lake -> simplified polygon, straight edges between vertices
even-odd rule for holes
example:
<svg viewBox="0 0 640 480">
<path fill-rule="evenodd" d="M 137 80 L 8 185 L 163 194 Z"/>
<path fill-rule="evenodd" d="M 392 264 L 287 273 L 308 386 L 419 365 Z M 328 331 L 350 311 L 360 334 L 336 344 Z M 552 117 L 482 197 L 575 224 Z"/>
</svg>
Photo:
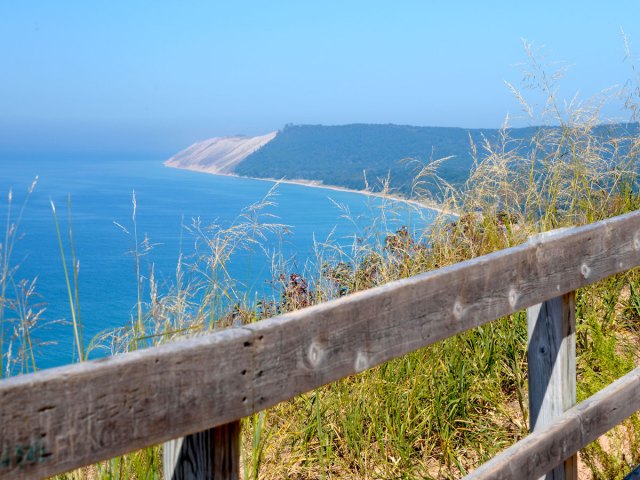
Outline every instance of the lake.
<svg viewBox="0 0 640 480">
<path fill-rule="evenodd" d="M 148 279 L 152 271 L 161 291 L 175 283 L 176 266 L 181 255 L 186 265 L 193 260 L 197 240 L 201 250 L 216 232 L 244 223 L 248 229 L 248 215 L 257 215 L 257 223 L 285 224 L 287 228 L 266 234 L 260 243 L 237 249 L 227 265 L 229 276 L 235 279 L 234 290 L 250 300 L 274 295 L 272 262 L 276 259 L 286 273 L 305 274 L 316 266 L 318 250 L 335 256 L 339 248 L 349 253 L 352 243 L 370 242 L 375 235 L 380 239 L 406 224 L 422 230 L 432 221 L 435 212 L 425 209 L 420 211 L 403 203 L 355 193 L 290 184 L 279 184 L 268 199 L 271 204 L 256 212 L 246 208 L 262 201 L 274 187 L 273 182 L 192 172 L 164 167 L 161 159 L 108 158 L 62 155 L 44 157 L 3 155 L 0 159 L 0 226 L 4 232 L 7 224 L 8 194 L 12 190 L 11 219 L 16 220 L 33 179 L 38 175 L 38 181 L 25 209 L 11 256 L 15 281 L 36 279 L 35 294 L 28 298 L 32 309 L 44 308 L 39 328 L 34 331 L 38 368 L 46 368 L 71 362 L 73 358 L 73 334 L 67 290 L 51 203 L 55 203 L 68 267 L 72 264 L 67 202 L 70 197 L 73 245 L 79 264 L 78 286 L 85 343 L 103 331 L 127 325 L 135 315 L 137 280 L 134 232 L 137 228 L 140 275 Z M 12 325 L 5 326 L 5 351 L 12 333 Z M 136 207 L 136 223 L 132 220 L 134 191 Z M 148 286 L 143 286 L 144 299 L 149 299 Z M 13 287 L 9 284 L 7 298 L 11 298 Z M 197 234 L 194 224 L 198 224 L 202 235 Z M 143 244 L 145 238 L 150 249 L 146 251 Z"/>
</svg>

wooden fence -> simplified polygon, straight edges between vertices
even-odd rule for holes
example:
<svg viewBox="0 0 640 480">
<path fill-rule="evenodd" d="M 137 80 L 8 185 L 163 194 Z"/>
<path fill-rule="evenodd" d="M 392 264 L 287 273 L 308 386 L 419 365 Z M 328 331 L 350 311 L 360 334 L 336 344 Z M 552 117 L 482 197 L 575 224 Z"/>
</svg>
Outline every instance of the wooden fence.
<svg viewBox="0 0 640 480">
<path fill-rule="evenodd" d="M 530 398 L 534 432 L 470 474 L 468 478 L 536 478 L 549 472 L 547 478 L 575 478 L 575 453 L 640 408 L 640 370 L 635 370 L 575 407 L 575 335 L 574 290 L 640 265 L 640 211 L 590 225 L 544 234 L 522 245 L 250 325 L 224 330 L 205 336 L 122 355 L 3 380 L 0 384 L 0 478 L 41 478 L 181 437 L 185 438 L 165 445 L 165 478 L 237 478 L 239 467 L 239 420 L 265 408 L 522 309 L 528 308 Z"/>
</svg>

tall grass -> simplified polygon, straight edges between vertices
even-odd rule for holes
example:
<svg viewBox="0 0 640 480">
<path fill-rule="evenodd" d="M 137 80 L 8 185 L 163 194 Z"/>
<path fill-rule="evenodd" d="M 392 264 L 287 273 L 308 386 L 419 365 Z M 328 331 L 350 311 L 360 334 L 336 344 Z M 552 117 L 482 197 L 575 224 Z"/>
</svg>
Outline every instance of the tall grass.
<svg viewBox="0 0 640 480">
<path fill-rule="evenodd" d="M 418 167 L 412 198 L 423 203 L 438 200 L 444 211 L 426 233 L 405 228 L 380 236 L 378 228 L 364 229 L 349 248 L 332 241 L 317 242 L 315 259 L 297 270 L 265 248 L 266 241 L 286 229 L 264 212 L 273 202 L 273 194 L 250 208 L 231 226 L 207 225 L 197 219 L 185 228 L 194 241 L 195 255 L 180 256 L 172 285 L 158 285 L 152 268 L 144 279 L 140 259 L 148 250 L 148 240 L 139 241 L 134 196 L 132 226 L 122 229 L 132 233 L 138 295 L 130 326 L 99 338 L 114 354 L 234 325 L 245 324 L 519 244 L 533 234 L 558 227 L 584 224 L 640 208 L 638 177 L 639 138 L 637 125 L 601 124 L 602 97 L 590 102 L 558 101 L 559 73 L 548 73 L 527 44 L 529 59 L 524 86 L 536 86 L 547 98 L 538 116 L 522 91 L 509 86 L 534 124 L 542 125 L 532 138 L 514 138 L 506 123 L 498 140 L 469 145 L 475 161 L 466 184 L 454 187 L 439 180 L 436 168 L 447 165 L 444 158 Z M 522 311 L 278 405 L 243 420 L 243 478 L 457 478 L 526 434 L 528 422 L 526 363 L 526 319 Z M 578 398 L 582 400 L 638 364 L 637 347 L 640 340 L 640 275 L 634 270 L 580 290 L 577 295 Z M 612 435 L 589 446 L 581 453 L 582 465 L 593 478 L 619 478 L 640 460 L 640 420 L 634 417 L 615 429 Z M 275 296 L 249 299 L 227 269 L 230 258 L 242 250 L 273 257 Z M 162 475 L 160 449 L 156 447 L 115 459 L 61 478 L 156 478 Z M 384 224 L 394 209 L 381 209 L 376 221 Z M 634 114 L 637 97 L 625 94 L 626 105 Z M 66 275 L 72 312 L 74 303 L 71 277 Z M 2 299 L 6 281 L 3 273 Z"/>
<path fill-rule="evenodd" d="M 72 220 L 71 199 L 69 195 L 67 199 L 68 219 L 68 230 L 71 258 L 71 265 L 72 277 L 70 278 L 61 231 L 56 208 L 52 199 L 50 202 L 54 220 L 59 249 L 59 253 L 62 263 L 71 317 L 74 336 L 74 341 L 76 348 L 77 360 L 82 361 L 86 359 L 85 354 L 84 342 L 82 334 L 82 323 L 80 313 L 79 276 L 80 263 L 76 256 L 75 249 L 75 244 L 73 235 Z"/>
<path fill-rule="evenodd" d="M 20 230 L 23 217 L 31 196 L 38 182 L 37 176 L 26 191 L 22 204 L 18 207 L 18 211 L 14 213 L 13 191 L 9 190 L 7 197 L 6 215 L 4 221 L 4 237 L 0 245 L 0 378 L 20 373 L 26 373 L 37 369 L 35 352 L 36 345 L 33 335 L 34 330 L 39 326 L 44 307 L 38 300 L 36 289 L 37 278 L 30 279 L 20 278 L 20 260 L 13 259 L 14 248 L 21 236 Z"/>
<path fill-rule="evenodd" d="M 258 478 L 457 478 L 527 433 L 526 320 L 523 311 L 274 407 L 268 411 L 263 428 L 270 440 L 260 452 L 262 463 Z M 364 242 L 350 252 L 340 252 L 339 260 L 325 264 L 313 286 L 326 286 L 320 292 L 308 287 L 298 278 L 283 285 L 282 307 L 295 308 L 332 296 L 346 294 L 518 244 L 534 233 L 565 226 L 581 225 L 640 208 L 638 160 L 640 145 L 637 125 L 602 125 L 600 114 L 602 101 L 562 104 L 557 99 L 558 74 L 547 75 L 528 47 L 531 68 L 526 72 L 526 82 L 539 87 L 547 97 L 539 121 L 542 126 L 532 138 L 513 138 L 507 124 L 496 141 L 469 146 L 476 160 L 468 180 L 460 189 L 441 184 L 439 194 L 445 209 L 461 213 L 455 221 L 442 214 L 427 239 L 418 239 L 403 228 L 373 246 Z M 637 365 L 639 274 L 633 270 L 579 291 L 577 305 L 578 396 L 581 401 Z M 582 466 L 595 478 L 619 478 L 640 460 L 638 418 L 633 417 L 610 435 L 582 451 Z M 420 170 L 415 182 L 417 199 L 433 178 L 433 169 L 428 165 Z M 520 91 L 512 89 L 527 112 L 535 112 Z"/>
</svg>

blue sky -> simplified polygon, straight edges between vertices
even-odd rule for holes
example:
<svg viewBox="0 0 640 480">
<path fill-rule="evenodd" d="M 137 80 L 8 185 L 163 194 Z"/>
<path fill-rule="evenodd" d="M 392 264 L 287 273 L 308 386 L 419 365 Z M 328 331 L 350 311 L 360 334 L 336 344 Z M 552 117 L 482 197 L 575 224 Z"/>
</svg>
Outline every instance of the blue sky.
<svg viewBox="0 0 640 480">
<path fill-rule="evenodd" d="M 0 150 L 46 151 L 145 152 L 162 155 L 184 147 L 195 140 L 221 135 L 267 133 L 289 123 L 303 124 L 390 123 L 439 126 L 498 127 L 508 112 L 519 125 L 531 124 L 503 83 L 521 84 L 521 69 L 516 65 L 526 60 L 521 39 L 532 41 L 548 60 L 565 61 L 573 65 L 561 84 L 560 95 L 569 98 L 579 91 L 584 98 L 629 79 L 632 72 L 623 52 L 622 27 L 640 56 L 640 1 L 533 2 L 325 1 L 321 2 L 177 1 L 112 1 L 108 2 L 19 0 L 0 3 Z M 613 106 L 604 113 L 614 117 L 620 114 Z"/>
</svg>

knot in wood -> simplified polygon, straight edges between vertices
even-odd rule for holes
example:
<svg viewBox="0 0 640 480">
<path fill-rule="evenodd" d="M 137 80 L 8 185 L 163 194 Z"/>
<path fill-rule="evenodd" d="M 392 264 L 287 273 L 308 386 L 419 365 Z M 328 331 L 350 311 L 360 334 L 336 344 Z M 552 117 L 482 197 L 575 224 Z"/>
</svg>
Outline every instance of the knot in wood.
<svg viewBox="0 0 640 480">
<path fill-rule="evenodd" d="M 580 270 L 583 277 L 586 279 L 589 277 L 591 270 L 589 266 L 584 263 L 583 263 Z"/>
<path fill-rule="evenodd" d="M 509 305 L 513 308 L 515 308 L 518 300 L 519 299 L 519 295 L 515 288 L 512 287 L 509 291 L 508 296 Z"/>
<path fill-rule="evenodd" d="M 454 317 L 456 320 L 460 320 L 464 312 L 464 309 L 462 305 L 459 301 L 455 301 L 453 308 L 453 313 Z"/>
<path fill-rule="evenodd" d="M 369 361 L 368 357 L 365 352 L 359 351 L 358 350 L 355 361 L 354 366 L 355 371 L 359 373 L 369 368 Z"/>
<path fill-rule="evenodd" d="M 309 363 L 312 367 L 317 367 L 321 362 L 324 356 L 324 349 L 317 341 L 312 341 L 307 352 L 307 356 Z"/>
</svg>

